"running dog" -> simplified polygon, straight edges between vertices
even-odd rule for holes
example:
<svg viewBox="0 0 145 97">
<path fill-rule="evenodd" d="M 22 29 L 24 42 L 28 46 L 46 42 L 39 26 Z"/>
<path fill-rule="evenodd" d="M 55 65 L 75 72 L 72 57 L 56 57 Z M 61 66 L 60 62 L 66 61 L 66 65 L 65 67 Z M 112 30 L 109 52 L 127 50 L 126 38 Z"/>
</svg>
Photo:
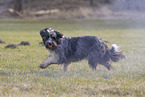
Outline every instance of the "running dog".
<svg viewBox="0 0 145 97">
<path fill-rule="evenodd" d="M 46 28 L 42 30 L 41 29 L 40 34 L 43 40 L 43 42 L 47 50 L 48 49 L 50 53 L 50 54 L 46 61 L 40 65 L 40 68 L 44 69 L 50 65 L 53 64 L 62 64 L 63 66 L 62 71 L 64 71 L 64 72 L 68 70 L 68 66 L 69 66 L 71 62 L 76 62 L 87 58 L 89 66 L 94 70 L 96 70 L 98 64 L 102 64 L 103 65 L 109 70 L 112 68 L 110 63 L 111 59 L 113 62 L 117 62 L 121 59 L 125 57 L 119 49 L 119 46 L 115 45 L 117 44 L 113 44 L 110 50 L 108 47 L 102 39 L 96 36 L 91 36 L 73 37 L 67 37 L 63 36 L 63 34 L 57 31 L 50 28 Z"/>
</svg>

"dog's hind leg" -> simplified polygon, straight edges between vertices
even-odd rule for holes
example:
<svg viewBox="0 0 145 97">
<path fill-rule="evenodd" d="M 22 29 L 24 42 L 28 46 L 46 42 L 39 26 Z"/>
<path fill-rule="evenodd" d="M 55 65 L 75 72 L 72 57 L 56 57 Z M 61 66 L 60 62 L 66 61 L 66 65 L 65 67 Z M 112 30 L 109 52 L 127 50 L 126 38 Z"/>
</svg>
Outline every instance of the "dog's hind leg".
<svg viewBox="0 0 145 97">
<path fill-rule="evenodd" d="M 110 71 L 112 68 L 112 66 L 108 63 L 104 63 L 103 65 Z"/>
<path fill-rule="evenodd" d="M 89 67 L 90 65 L 90 69 L 91 67 L 93 71 L 94 69 L 94 71 L 99 68 L 96 66 L 99 64 L 90 64 Z"/>
<path fill-rule="evenodd" d="M 98 69 L 97 65 L 98 67 L 98 57 L 97 52 L 91 52 L 88 57 L 88 63 L 91 69 L 92 68 L 94 70 Z"/>
<path fill-rule="evenodd" d="M 68 64 L 64 63 L 62 69 L 63 72 L 69 71 L 69 68 L 70 64 Z"/>
<path fill-rule="evenodd" d="M 98 64 L 96 59 L 95 61 L 95 58 L 93 58 L 89 57 L 88 62 L 88 63 L 91 69 L 92 68 L 94 70 L 98 69 L 98 66 L 97 68 Z"/>
</svg>

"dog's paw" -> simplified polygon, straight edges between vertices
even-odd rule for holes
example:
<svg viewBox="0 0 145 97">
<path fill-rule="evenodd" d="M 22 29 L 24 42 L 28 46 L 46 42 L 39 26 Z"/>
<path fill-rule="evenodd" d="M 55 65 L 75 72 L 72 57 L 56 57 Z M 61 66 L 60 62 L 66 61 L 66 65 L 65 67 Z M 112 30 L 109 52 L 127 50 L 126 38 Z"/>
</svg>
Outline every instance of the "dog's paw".
<svg viewBox="0 0 145 97">
<path fill-rule="evenodd" d="M 38 66 L 42 69 L 46 69 L 44 68 L 48 67 L 44 64 L 40 64 L 40 66 Z"/>
</svg>

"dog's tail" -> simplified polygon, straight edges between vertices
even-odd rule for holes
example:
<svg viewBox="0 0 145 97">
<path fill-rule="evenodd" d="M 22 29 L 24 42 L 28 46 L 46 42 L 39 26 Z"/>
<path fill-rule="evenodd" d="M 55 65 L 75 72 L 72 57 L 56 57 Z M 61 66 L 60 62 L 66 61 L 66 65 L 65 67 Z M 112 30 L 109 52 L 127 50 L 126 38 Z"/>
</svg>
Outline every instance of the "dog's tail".
<svg viewBox="0 0 145 97">
<path fill-rule="evenodd" d="M 117 62 L 121 59 L 125 58 L 125 57 L 122 53 L 121 48 L 120 50 L 120 46 L 118 46 L 115 44 L 113 44 L 111 48 L 111 49 L 108 50 L 109 57 L 110 57 L 113 62 Z"/>
</svg>

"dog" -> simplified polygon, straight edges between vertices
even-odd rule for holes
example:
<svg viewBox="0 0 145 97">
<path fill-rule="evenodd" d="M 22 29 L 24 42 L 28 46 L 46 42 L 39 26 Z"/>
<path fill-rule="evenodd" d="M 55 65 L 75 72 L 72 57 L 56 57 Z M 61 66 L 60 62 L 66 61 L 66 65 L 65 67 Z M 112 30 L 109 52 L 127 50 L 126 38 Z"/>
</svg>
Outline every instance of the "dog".
<svg viewBox="0 0 145 97">
<path fill-rule="evenodd" d="M 46 28 L 42 30 L 41 29 L 40 34 L 43 40 L 43 42 L 47 50 L 49 50 L 50 54 L 46 61 L 40 65 L 40 68 L 44 69 L 50 65 L 53 64 L 63 64 L 62 71 L 68 71 L 68 68 L 71 62 L 76 62 L 87 58 L 89 66 L 94 70 L 96 70 L 98 65 L 99 64 L 103 65 L 109 70 L 111 70 L 112 67 L 110 63 L 112 59 L 113 62 L 117 62 L 121 59 L 125 57 L 122 53 L 121 49 L 120 51 L 118 46 L 115 44 L 112 45 L 111 49 L 109 49 L 105 42 L 100 38 L 96 36 L 89 36 L 73 37 L 69 37 L 63 36 L 63 34 L 58 31 L 55 30 L 50 28 Z"/>
</svg>

